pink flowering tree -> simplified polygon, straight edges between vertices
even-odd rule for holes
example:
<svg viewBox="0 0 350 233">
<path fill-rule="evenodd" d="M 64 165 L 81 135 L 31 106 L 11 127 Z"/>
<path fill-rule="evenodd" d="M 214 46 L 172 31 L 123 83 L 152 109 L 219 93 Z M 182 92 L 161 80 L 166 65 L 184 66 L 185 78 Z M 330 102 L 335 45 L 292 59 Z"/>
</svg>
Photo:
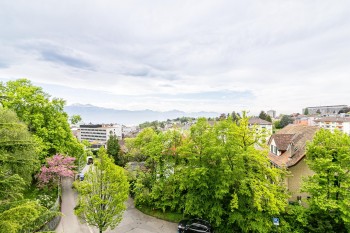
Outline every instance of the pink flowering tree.
<svg viewBox="0 0 350 233">
<path fill-rule="evenodd" d="M 75 158 L 73 157 L 68 156 L 64 156 L 60 154 L 57 154 L 50 158 L 47 158 L 47 165 L 42 167 L 40 172 L 37 177 L 39 182 L 39 187 L 50 186 L 54 185 L 59 183 L 62 177 L 74 177 L 74 173 L 73 169 L 77 166 L 74 165 Z"/>
</svg>

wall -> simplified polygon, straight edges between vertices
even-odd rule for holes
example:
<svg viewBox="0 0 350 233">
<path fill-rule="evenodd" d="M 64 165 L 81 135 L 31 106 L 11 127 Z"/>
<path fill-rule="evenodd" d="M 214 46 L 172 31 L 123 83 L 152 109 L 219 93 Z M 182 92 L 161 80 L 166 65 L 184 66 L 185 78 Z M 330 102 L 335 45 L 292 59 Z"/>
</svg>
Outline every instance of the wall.
<svg viewBox="0 0 350 233">
<path fill-rule="evenodd" d="M 302 196 L 302 201 L 305 201 L 308 195 L 307 193 L 301 193 L 300 190 L 302 186 L 302 177 L 310 176 L 314 174 L 314 173 L 308 166 L 305 161 L 305 159 L 302 159 L 299 163 L 292 167 L 288 168 L 288 169 L 291 173 L 288 177 L 287 186 L 289 191 L 292 193 L 290 200 L 295 201 L 297 200 L 297 196 Z"/>
</svg>

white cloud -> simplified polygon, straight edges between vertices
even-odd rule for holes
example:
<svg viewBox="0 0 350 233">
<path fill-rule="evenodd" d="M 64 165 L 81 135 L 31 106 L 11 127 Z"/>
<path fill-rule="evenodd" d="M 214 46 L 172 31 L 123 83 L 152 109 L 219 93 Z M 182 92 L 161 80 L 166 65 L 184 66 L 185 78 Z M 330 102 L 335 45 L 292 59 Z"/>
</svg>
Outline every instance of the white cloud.
<svg viewBox="0 0 350 233">
<path fill-rule="evenodd" d="M 172 109 L 228 112 L 235 110 L 250 109 L 252 113 L 273 108 L 281 112 L 300 112 L 302 107 L 323 104 L 347 104 L 350 94 L 345 88 L 349 86 L 350 32 L 349 1 L 316 1 L 254 1 L 146 1 L 95 1 L 79 0 L 54 2 L 40 1 L 9 1 L 0 3 L 0 79 L 13 79 L 26 77 L 39 84 L 54 84 L 62 90 L 66 87 L 76 88 L 75 92 L 49 90 L 60 95 L 71 103 L 78 102 L 125 109 L 144 109 L 167 110 Z M 226 91 L 252 94 L 240 98 L 215 96 L 211 99 L 197 97 L 212 92 L 225 93 Z M 92 89 L 100 93 L 93 96 L 86 95 Z M 176 99 L 170 98 L 169 94 L 176 95 Z M 185 97 L 197 95 L 196 99 Z"/>
</svg>

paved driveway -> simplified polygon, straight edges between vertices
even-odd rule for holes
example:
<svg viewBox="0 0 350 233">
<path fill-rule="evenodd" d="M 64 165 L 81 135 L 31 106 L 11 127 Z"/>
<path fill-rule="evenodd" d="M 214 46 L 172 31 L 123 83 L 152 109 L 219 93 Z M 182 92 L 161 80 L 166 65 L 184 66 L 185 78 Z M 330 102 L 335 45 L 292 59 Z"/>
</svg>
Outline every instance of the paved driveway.
<svg viewBox="0 0 350 233">
<path fill-rule="evenodd" d="M 157 219 L 144 214 L 135 208 L 132 199 L 129 199 L 126 204 L 127 204 L 127 209 L 124 213 L 123 219 L 119 225 L 113 230 L 107 230 L 106 233 L 118 232 L 119 233 L 177 233 L 177 224 Z M 56 232 L 61 233 L 98 233 L 98 230 L 94 227 L 83 224 L 79 222 L 78 218 L 74 215 L 74 211 L 75 203 L 77 199 L 77 195 L 75 191 L 71 189 L 72 179 L 64 179 L 62 183 L 62 210 L 63 216 L 59 225 L 56 229 Z"/>
</svg>

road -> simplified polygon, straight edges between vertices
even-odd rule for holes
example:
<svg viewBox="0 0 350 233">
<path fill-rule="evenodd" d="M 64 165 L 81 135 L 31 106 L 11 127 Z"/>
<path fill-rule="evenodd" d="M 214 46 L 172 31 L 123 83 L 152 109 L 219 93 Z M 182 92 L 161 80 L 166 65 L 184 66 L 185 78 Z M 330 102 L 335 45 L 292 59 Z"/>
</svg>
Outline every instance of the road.
<svg viewBox="0 0 350 233">
<path fill-rule="evenodd" d="M 108 229 L 105 233 L 112 233 L 116 232 L 121 233 L 173 233 L 177 232 L 177 224 L 157 219 L 144 214 L 135 208 L 132 199 L 128 199 L 126 203 L 128 209 L 124 212 L 123 219 L 119 225 L 113 230 Z M 62 181 L 62 211 L 63 215 L 61 219 L 60 223 L 56 229 L 56 233 L 98 233 L 97 228 L 81 223 L 78 218 L 74 214 L 74 209 L 77 198 L 77 193 L 71 188 L 73 179 L 67 179 L 67 178 Z"/>
</svg>

